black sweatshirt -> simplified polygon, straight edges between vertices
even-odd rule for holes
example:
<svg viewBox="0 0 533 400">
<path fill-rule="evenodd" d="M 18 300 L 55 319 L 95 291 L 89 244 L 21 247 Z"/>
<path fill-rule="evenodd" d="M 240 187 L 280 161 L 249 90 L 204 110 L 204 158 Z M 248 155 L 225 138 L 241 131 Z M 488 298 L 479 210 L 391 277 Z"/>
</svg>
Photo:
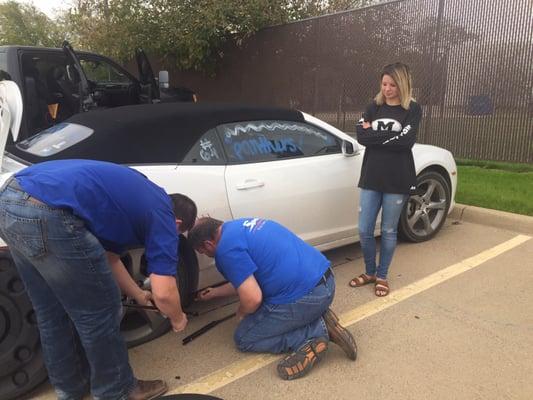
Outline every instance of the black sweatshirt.
<svg viewBox="0 0 533 400">
<path fill-rule="evenodd" d="M 387 193 L 408 194 L 416 188 L 416 175 L 412 151 L 422 114 L 420 106 L 412 100 L 408 111 L 400 106 L 390 106 L 386 104 L 379 106 L 374 102 L 371 103 L 356 126 L 357 139 L 360 144 L 366 147 L 359 184 L 361 188 Z M 363 121 L 371 122 L 371 127 L 366 129 L 362 127 Z"/>
</svg>

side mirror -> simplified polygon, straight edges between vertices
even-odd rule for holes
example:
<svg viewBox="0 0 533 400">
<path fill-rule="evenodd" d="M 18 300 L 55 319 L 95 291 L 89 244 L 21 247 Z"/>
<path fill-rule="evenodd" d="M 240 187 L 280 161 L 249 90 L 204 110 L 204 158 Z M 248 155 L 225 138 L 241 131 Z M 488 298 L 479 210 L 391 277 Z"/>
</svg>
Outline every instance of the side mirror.
<svg viewBox="0 0 533 400">
<path fill-rule="evenodd" d="M 348 157 L 358 155 L 359 151 L 358 147 L 351 142 L 346 140 L 343 140 L 342 145 L 342 151 L 343 155 Z"/>
<path fill-rule="evenodd" d="M 170 87 L 169 80 L 169 75 L 168 71 L 165 70 L 159 71 L 158 75 L 159 87 L 159 88 L 163 89 L 167 89 Z"/>
</svg>

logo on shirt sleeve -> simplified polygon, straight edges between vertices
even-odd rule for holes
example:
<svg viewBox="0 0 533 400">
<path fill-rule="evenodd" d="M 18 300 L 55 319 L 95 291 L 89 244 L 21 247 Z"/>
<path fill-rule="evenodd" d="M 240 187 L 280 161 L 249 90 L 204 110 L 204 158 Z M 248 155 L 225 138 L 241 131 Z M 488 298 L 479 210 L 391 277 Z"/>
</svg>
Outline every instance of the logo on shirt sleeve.
<svg viewBox="0 0 533 400">
<path fill-rule="evenodd" d="M 264 219 L 254 218 L 255 219 L 250 219 L 246 220 L 243 222 L 243 226 L 247 228 L 250 232 L 254 232 L 262 227 L 266 221 Z"/>
</svg>

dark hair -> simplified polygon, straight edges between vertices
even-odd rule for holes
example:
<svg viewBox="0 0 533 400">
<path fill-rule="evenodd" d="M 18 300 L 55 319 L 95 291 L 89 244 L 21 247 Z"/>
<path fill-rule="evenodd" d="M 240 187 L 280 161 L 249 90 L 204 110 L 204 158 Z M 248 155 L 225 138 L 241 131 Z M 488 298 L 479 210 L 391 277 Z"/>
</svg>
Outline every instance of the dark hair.
<svg viewBox="0 0 533 400">
<path fill-rule="evenodd" d="M 182 224 L 180 226 L 180 232 L 185 232 L 191 229 L 195 222 L 197 215 L 197 207 L 193 200 L 186 196 L 178 193 L 169 195 L 173 204 L 173 210 L 176 218 L 182 220 Z"/>
<path fill-rule="evenodd" d="M 204 241 L 214 239 L 216 235 L 217 230 L 223 223 L 222 221 L 209 217 L 204 217 L 199 219 L 191 230 L 189 231 L 187 239 L 192 248 L 197 249 L 202 245 Z"/>
</svg>

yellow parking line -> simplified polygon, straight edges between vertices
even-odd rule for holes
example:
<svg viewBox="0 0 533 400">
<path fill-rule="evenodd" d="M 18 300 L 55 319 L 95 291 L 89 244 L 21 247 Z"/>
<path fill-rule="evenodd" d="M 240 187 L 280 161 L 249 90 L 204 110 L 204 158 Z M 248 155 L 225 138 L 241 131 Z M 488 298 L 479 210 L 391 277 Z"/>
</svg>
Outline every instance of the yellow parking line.
<svg viewBox="0 0 533 400">
<path fill-rule="evenodd" d="M 363 319 L 369 317 L 417 294 L 431 288 L 456 276 L 475 268 L 505 252 L 511 250 L 532 238 L 525 235 L 519 235 L 507 241 L 448 267 L 411 284 L 391 292 L 387 297 L 379 298 L 356 308 L 341 315 L 340 319 L 345 326 L 350 326 Z M 267 354 L 246 355 L 243 359 L 242 359 L 212 373 L 171 391 L 166 394 L 194 393 L 207 394 L 233 382 L 279 359 L 279 356 Z"/>
</svg>

